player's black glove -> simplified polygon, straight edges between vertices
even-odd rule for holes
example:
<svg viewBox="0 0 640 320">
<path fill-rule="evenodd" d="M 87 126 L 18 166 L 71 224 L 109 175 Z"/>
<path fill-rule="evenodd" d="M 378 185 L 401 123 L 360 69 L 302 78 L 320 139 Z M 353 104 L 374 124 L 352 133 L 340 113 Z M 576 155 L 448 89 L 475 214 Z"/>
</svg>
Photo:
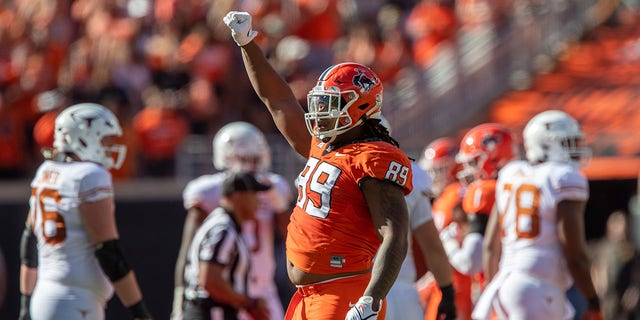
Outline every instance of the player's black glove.
<svg viewBox="0 0 640 320">
<path fill-rule="evenodd" d="M 31 320 L 29 308 L 30 308 L 30 303 L 31 295 L 22 294 L 21 297 L 21 303 L 19 316 L 18 320 Z"/>
<path fill-rule="evenodd" d="M 438 315 L 437 320 L 451 320 L 456 318 L 455 295 L 455 293 L 452 285 L 450 284 L 440 288 L 442 294 L 442 298 L 438 307 Z"/>
</svg>

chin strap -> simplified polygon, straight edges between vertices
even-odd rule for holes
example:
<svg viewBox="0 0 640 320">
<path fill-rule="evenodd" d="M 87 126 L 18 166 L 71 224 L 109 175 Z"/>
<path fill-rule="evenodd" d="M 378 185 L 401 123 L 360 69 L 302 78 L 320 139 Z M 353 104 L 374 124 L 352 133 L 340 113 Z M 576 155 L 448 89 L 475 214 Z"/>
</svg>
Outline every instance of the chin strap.
<svg viewBox="0 0 640 320">
<path fill-rule="evenodd" d="M 333 137 L 319 137 L 319 138 L 322 142 L 326 144 L 330 144 L 335 140 L 336 136 L 331 136 Z M 330 145 L 329 148 L 331 147 Z"/>
</svg>

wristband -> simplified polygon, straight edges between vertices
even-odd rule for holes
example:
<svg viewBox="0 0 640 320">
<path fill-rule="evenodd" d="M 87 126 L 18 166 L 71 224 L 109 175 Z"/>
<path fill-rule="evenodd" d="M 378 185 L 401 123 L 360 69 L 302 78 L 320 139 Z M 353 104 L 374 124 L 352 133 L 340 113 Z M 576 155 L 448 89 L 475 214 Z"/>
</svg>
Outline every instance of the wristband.
<svg viewBox="0 0 640 320">
<path fill-rule="evenodd" d="M 145 304 L 143 300 L 140 300 L 140 301 L 133 305 L 127 308 L 133 318 L 150 318 L 152 317 Z"/>
<path fill-rule="evenodd" d="M 449 301 L 453 301 L 455 297 L 454 289 L 452 284 L 449 284 L 449 285 L 442 287 L 440 287 L 440 289 L 442 293 L 442 300 L 449 299 L 451 300 Z"/>
<path fill-rule="evenodd" d="M 21 320 L 31 320 L 30 313 L 30 303 L 31 295 L 29 294 L 21 294 L 20 303 L 21 304 L 20 311 L 18 319 Z"/>
<path fill-rule="evenodd" d="M 30 304 L 31 295 L 29 294 L 21 294 L 21 307 L 24 308 L 29 308 Z"/>
</svg>

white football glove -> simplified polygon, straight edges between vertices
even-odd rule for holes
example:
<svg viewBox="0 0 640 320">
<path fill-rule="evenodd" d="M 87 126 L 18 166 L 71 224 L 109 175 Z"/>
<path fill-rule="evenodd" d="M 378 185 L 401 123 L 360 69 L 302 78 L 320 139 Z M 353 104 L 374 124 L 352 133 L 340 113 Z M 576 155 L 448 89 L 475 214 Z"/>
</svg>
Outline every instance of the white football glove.
<svg viewBox="0 0 640 320">
<path fill-rule="evenodd" d="M 224 23 L 231 29 L 231 33 L 234 40 L 238 46 L 243 46 L 247 44 L 253 40 L 259 32 L 252 30 L 252 18 L 250 14 L 246 12 L 230 11 L 223 19 Z"/>
<path fill-rule="evenodd" d="M 376 320 L 378 313 L 381 310 L 375 311 L 372 310 L 373 297 L 369 296 L 363 296 L 359 298 L 356 304 L 352 305 L 351 308 L 346 315 L 345 320 Z M 382 301 L 380 301 L 379 308 L 380 310 L 382 306 Z"/>
<path fill-rule="evenodd" d="M 448 256 L 452 255 L 455 251 L 459 250 L 460 246 L 458 239 L 456 224 L 457 223 L 453 222 L 443 230 L 439 234 L 441 242 L 445 251 Z"/>
</svg>

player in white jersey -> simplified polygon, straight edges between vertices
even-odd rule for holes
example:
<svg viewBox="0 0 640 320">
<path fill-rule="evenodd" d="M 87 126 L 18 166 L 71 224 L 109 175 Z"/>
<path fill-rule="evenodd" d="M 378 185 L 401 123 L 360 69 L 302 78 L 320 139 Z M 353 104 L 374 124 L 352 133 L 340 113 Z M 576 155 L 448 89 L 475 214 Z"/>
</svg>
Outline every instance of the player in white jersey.
<svg viewBox="0 0 640 320">
<path fill-rule="evenodd" d="M 492 212 L 494 206 L 495 180 L 502 167 L 515 157 L 517 148 L 510 130 L 504 126 L 496 123 L 483 123 L 469 130 L 462 139 L 456 161 L 462 164 L 462 168 L 457 175 L 460 180 L 469 181 L 469 177 L 473 177 L 473 181 L 467 186 L 462 202 L 462 206 L 469 224 L 463 228 L 467 230 L 460 235 L 456 228 L 453 223 L 440 234 L 451 264 L 458 272 L 470 276 L 479 275 L 482 271 L 483 260 L 482 253 L 483 239 L 488 219 Z M 463 239 L 458 239 L 461 235 Z"/>
<path fill-rule="evenodd" d="M 187 251 L 196 229 L 213 209 L 218 206 L 222 193 L 222 181 L 229 172 L 247 172 L 254 173 L 258 180 L 274 186 L 268 191 L 258 193 L 259 205 L 255 220 L 244 222 L 242 235 L 251 250 L 252 265 L 256 266 L 250 270 L 249 293 L 254 296 L 263 298 L 269 308 L 272 319 L 281 319 L 285 316 L 274 279 L 276 268 L 274 246 L 274 230 L 278 230 L 284 235 L 288 221 L 288 215 L 292 198 L 290 186 L 282 176 L 268 171 L 270 166 L 270 151 L 264 135 L 254 126 L 245 122 L 232 122 L 220 129 L 213 141 L 213 163 L 216 169 L 224 171 L 199 177 L 188 183 L 183 192 L 184 207 L 188 211 L 184 226 L 182 244 L 176 265 L 174 302 L 173 306 L 172 319 L 180 319 L 184 288 L 184 269 Z"/>
<path fill-rule="evenodd" d="M 602 319 L 599 304 L 589 272 L 589 262 L 584 235 L 584 210 L 589 193 L 587 180 L 578 170 L 590 153 L 589 149 L 583 146 L 584 137 L 577 122 L 564 112 L 553 110 L 540 113 L 530 120 L 524 130 L 523 136 L 527 161 L 514 161 L 503 168 L 499 175 L 496 187 L 496 206 L 500 216 L 491 220 L 486 242 L 494 241 L 500 246 L 501 258 L 497 272 L 481 296 L 473 313 L 473 319 L 486 319 L 492 310 L 501 319 L 570 319 L 573 315 L 573 310 L 566 298 L 565 293 L 575 279 L 577 286 L 589 300 L 589 309 L 584 319 Z"/>
<path fill-rule="evenodd" d="M 431 271 L 443 293 L 443 298 L 440 303 L 438 313 L 445 316 L 445 319 L 455 319 L 456 312 L 452 282 L 451 268 L 446 254 L 439 239 L 438 232 L 431 215 L 431 208 L 429 195 L 431 194 L 431 180 L 427 173 L 412 161 L 413 179 L 413 191 L 405 197 L 407 204 L 409 215 L 410 230 L 409 237 L 413 236 L 427 261 Z M 412 249 L 409 245 L 408 251 L 397 278 L 386 297 L 387 303 L 387 319 L 423 320 L 425 315 L 415 283 L 417 278 Z"/>
<path fill-rule="evenodd" d="M 411 161 L 413 176 L 412 180 L 413 190 L 405 197 L 409 215 L 409 239 L 415 239 L 421 249 L 422 255 L 427 261 L 436 281 L 443 292 L 443 298 L 438 307 L 438 315 L 444 315 L 446 319 L 455 319 L 456 311 L 454 300 L 454 292 L 452 284 L 452 270 L 449 264 L 448 259 L 438 235 L 438 231 L 434 222 L 431 211 L 432 179 L 417 163 Z M 425 316 L 425 311 L 421 304 L 420 297 L 416 286 L 417 274 L 413 251 L 410 245 L 395 282 L 386 297 L 387 303 L 386 319 L 424 320 Z M 387 118 L 381 115 L 381 124 L 391 132 L 391 126 Z"/>
<path fill-rule="evenodd" d="M 99 104 L 83 103 L 66 108 L 56 119 L 53 150 L 48 151 L 31 184 L 30 208 L 21 245 L 21 272 L 20 287 L 22 298 L 21 319 L 45 320 L 52 319 L 78 320 L 83 319 L 105 319 L 104 309 L 114 290 L 134 319 L 150 319 L 151 315 L 146 308 L 133 271 L 128 266 L 118 242 L 118 234 L 115 218 L 112 179 L 108 169 L 121 167 L 126 151 L 124 146 L 114 144 L 113 137 L 122 135 L 122 131 L 117 119 L 112 112 Z"/>
</svg>

